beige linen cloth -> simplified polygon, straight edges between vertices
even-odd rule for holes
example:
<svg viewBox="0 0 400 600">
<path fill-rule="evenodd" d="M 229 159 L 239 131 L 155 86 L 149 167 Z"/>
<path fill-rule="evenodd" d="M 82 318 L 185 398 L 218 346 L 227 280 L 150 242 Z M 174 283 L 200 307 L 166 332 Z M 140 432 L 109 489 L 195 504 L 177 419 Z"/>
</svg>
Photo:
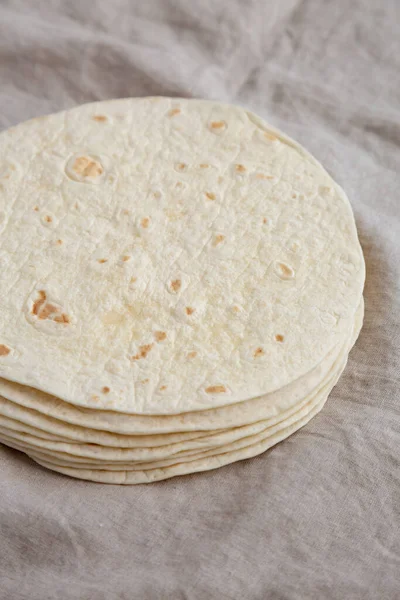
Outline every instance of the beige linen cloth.
<svg viewBox="0 0 400 600">
<path fill-rule="evenodd" d="M 246 105 L 305 145 L 321 161 L 349 195 L 354 208 L 367 265 L 365 325 L 344 374 L 321 413 L 302 430 L 261 456 L 219 470 L 145 486 L 119 487 L 77 481 L 42 469 L 19 452 L 0 446 L 0 600 L 343 600 L 395 600 L 400 598 L 400 6 L 399 0 L 158 0 L 0 0 L 0 129 L 35 116 L 94 100 L 128 96 L 165 95 L 212 98 Z"/>
</svg>

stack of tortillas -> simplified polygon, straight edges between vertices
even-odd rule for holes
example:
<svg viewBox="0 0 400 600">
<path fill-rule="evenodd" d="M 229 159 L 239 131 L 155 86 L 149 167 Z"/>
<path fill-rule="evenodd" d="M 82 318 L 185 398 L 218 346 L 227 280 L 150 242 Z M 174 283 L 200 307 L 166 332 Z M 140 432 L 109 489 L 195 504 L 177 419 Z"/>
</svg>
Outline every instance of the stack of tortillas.
<svg viewBox="0 0 400 600">
<path fill-rule="evenodd" d="M 259 454 L 303 426 L 320 410 L 342 371 L 361 326 L 363 314 L 364 261 L 350 205 L 341 188 L 301 146 L 242 108 L 204 101 L 161 98 L 144 98 L 95 103 L 22 124 L 0 134 L 0 441 L 29 455 L 39 464 L 74 477 L 109 483 L 142 483 L 213 468 Z"/>
</svg>

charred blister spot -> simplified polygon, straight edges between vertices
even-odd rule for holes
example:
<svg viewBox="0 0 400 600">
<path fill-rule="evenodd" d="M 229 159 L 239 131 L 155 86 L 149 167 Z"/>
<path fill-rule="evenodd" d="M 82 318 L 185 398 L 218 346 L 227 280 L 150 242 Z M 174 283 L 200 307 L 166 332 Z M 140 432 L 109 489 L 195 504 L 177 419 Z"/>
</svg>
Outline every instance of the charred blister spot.
<svg viewBox="0 0 400 600">
<path fill-rule="evenodd" d="M 247 169 L 246 168 L 243 164 L 236 164 L 235 166 L 235 170 L 236 172 L 241 174 L 245 173 Z"/>
<path fill-rule="evenodd" d="M 94 115 L 91 119 L 97 122 L 103 123 L 107 121 L 108 120 L 107 116 L 103 115 Z"/>
<path fill-rule="evenodd" d="M 294 278 L 295 277 L 295 273 L 293 268 L 285 263 L 281 262 L 275 262 L 274 267 L 274 271 L 275 273 L 280 279 L 285 280 L 290 280 Z"/>
<path fill-rule="evenodd" d="M 161 342 L 165 340 L 167 337 L 167 336 L 166 332 L 162 331 L 155 331 L 154 334 L 154 336 L 157 342 Z"/>
<path fill-rule="evenodd" d="M 59 305 L 48 301 L 46 292 L 43 289 L 37 292 L 37 298 L 33 303 L 31 309 L 31 314 L 40 321 L 49 320 L 56 323 L 66 325 L 70 323 L 70 319 L 69 315 L 65 313 Z"/>
<path fill-rule="evenodd" d="M 174 167 L 177 172 L 183 172 L 187 170 L 187 164 L 186 164 L 182 162 L 177 162 Z"/>
<path fill-rule="evenodd" d="M 99 258 L 101 259 L 97 259 L 97 262 L 101 264 L 104 264 L 108 262 L 108 259 L 104 258 Z"/>
<path fill-rule="evenodd" d="M 9 347 L 3 344 L 0 344 L 0 357 L 6 356 L 10 354 L 11 350 Z"/>
<path fill-rule="evenodd" d="M 102 389 L 102 393 L 104 394 L 108 394 L 110 392 L 110 388 L 108 386 L 104 386 Z"/>
<path fill-rule="evenodd" d="M 173 108 L 169 110 L 167 114 L 169 118 L 171 118 L 180 114 L 181 113 L 181 109 L 177 108 Z"/>
<path fill-rule="evenodd" d="M 281 334 L 276 334 L 275 337 L 275 341 L 279 343 L 283 343 L 284 341 L 284 336 Z"/>
<path fill-rule="evenodd" d="M 214 193 L 210 192 L 205 192 L 205 196 L 206 196 L 208 200 L 214 201 L 216 199 L 216 195 Z"/>
<path fill-rule="evenodd" d="M 171 281 L 169 286 L 170 290 L 174 293 L 178 293 L 181 288 L 182 284 L 182 283 L 180 279 L 175 279 Z"/>
<path fill-rule="evenodd" d="M 187 306 L 185 309 L 186 314 L 189 316 L 191 316 L 195 311 L 195 309 L 193 307 Z"/>
<path fill-rule="evenodd" d="M 159 391 L 164 391 L 168 388 L 167 387 L 166 385 L 162 385 L 159 389 Z"/>
<path fill-rule="evenodd" d="M 65 168 L 65 172 L 68 177 L 73 180 L 82 183 L 99 183 L 103 178 L 105 170 L 100 158 L 88 155 L 75 155 L 70 158 L 67 163 Z"/>
<path fill-rule="evenodd" d="M 47 213 L 42 213 L 40 219 L 43 226 L 47 228 L 54 228 L 56 225 L 56 219 L 53 215 L 46 212 Z"/>
<path fill-rule="evenodd" d="M 139 346 L 139 349 L 137 354 L 131 357 L 131 361 L 135 361 L 146 358 L 149 353 L 155 344 L 151 343 L 150 344 L 146 344 Z"/>
<path fill-rule="evenodd" d="M 188 359 L 192 359 L 196 357 L 198 353 L 196 351 L 192 351 L 188 353 L 187 356 Z"/>
<path fill-rule="evenodd" d="M 141 227 L 145 229 L 147 229 L 149 227 L 150 223 L 150 218 L 148 217 L 146 217 L 141 220 Z"/>
<path fill-rule="evenodd" d="M 213 240 L 213 247 L 216 247 L 222 243 L 225 239 L 225 235 L 221 234 L 219 234 L 215 236 Z"/>
<path fill-rule="evenodd" d="M 221 384 L 217 384 L 219 385 L 214 385 L 210 386 L 205 389 L 206 393 L 211 394 L 218 394 L 225 393 L 227 392 L 227 388 L 223 385 Z"/>
<path fill-rule="evenodd" d="M 265 353 L 264 349 L 262 347 L 258 347 L 254 350 L 253 354 L 254 358 L 258 358 L 264 355 Z"/>
<path fill-rule="evenodd" d="M 211 121 L 208 126 L 209 130 L 213 133 L 219 135 L 217 134 L 222 134 L 227 128 L 227 124 L 225 121 L 221 120 L 214 120 L 216 121 Z"/>
<path fill-rule="evenodd" d="M 38 294 L 38 299 L 33 303 L 32 310 L 32 314 L 34 315 L 38 315 L 40 309 L 45 302 L 46 300 L 46 293 L 43 291 L 39 291 Z"/>
</svg>

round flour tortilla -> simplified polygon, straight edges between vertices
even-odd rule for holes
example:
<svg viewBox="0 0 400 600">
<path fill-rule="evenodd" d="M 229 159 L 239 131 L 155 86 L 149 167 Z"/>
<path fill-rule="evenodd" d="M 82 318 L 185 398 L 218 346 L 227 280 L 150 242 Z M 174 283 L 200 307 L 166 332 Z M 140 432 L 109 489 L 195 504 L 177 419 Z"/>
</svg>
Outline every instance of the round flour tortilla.
<svg viewBox="0 0 400 600">
<path fill-rule="evenodd" d="M 232 405 L 286 388 L 323 364 L 329 354 L 340 347 L 350 331 L 361 299 L 365 269 L 351 208 L 345 194 L 314 158 L 290 139 L 244 109 L 206 101 L 160 98 L 145 98 L 96 103 L 22 124 L 0 134 L 0 303 L 0 376 L 11 384 L 29 386 L 73 405 L 136 415 L 178 415 Z"/>
</svg>

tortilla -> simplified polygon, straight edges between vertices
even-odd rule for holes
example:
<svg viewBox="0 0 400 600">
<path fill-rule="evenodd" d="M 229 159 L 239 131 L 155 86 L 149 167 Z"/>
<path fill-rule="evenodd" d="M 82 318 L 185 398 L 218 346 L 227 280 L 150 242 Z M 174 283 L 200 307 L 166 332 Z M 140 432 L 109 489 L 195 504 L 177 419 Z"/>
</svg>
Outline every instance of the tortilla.
<svg viewBox="0 0 400 600">
<path fill-rule="evenodd" d="M 319 163 L 297 144 L 245 109 L 207 101 L 159 98 L 141 98 L 90 104 L 20 125 L 0 134 L 2 186 L 0 192 L 1 232 L 0 319 L 0 376 L 6 380 L 44 392 L 72 405 L 137 415 L 178 415 L 230 406 L 286 388 L 317 368 L 350 332 L 361 297 L 364 279 L 364 262 L 349 201 Z"/>
</svg>

